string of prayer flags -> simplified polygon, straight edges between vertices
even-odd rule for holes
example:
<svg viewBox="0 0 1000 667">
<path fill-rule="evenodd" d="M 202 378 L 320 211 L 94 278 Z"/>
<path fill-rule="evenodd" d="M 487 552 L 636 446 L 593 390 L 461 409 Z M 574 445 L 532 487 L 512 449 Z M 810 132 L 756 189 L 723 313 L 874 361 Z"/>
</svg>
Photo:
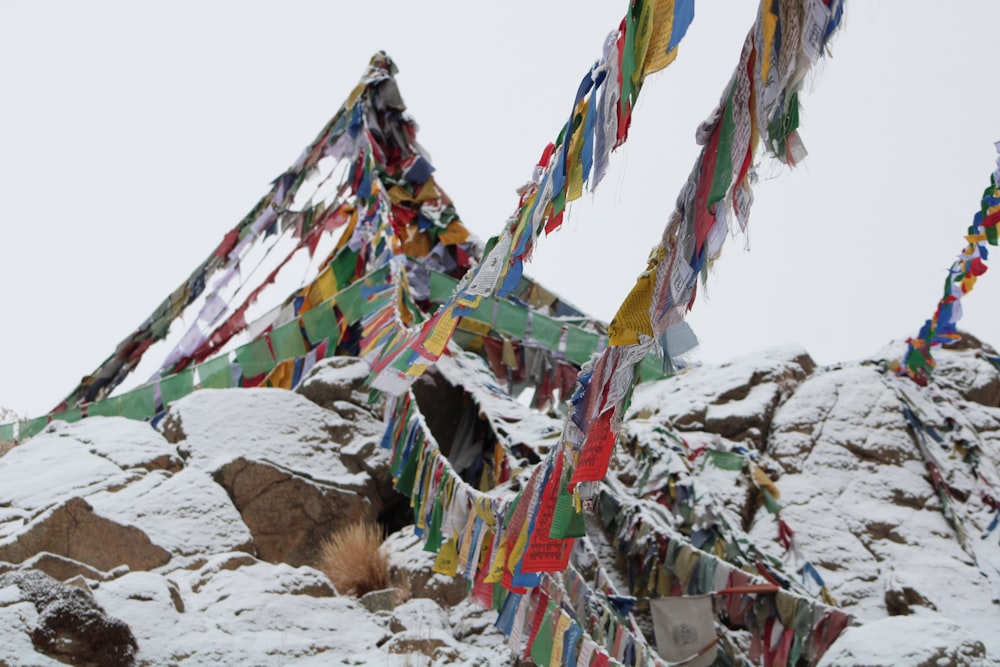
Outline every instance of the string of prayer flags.
<svg viewBox="0 0 1000 667">
<path fill-rule="evenodd" d="M 512 498 L 487 495 L 469 486 L 456 475 L 427 430 L 411 392 L 386 403 L 386 431 L 381 444 L 390 450 L 390 469 L 398 489 L 411 496 L 417 534 L 423 536 L 426 549 L 436 553 L 435 570 L 447 573 L 462 573 L 471 583 L 474 598 L 500 612 L 496 625 L 507 635 L 512 646 L 540 664 L 580 664 L 566 659 L 597 659 L 603 664 L 655 664 L 656 659 L 643 640 L 633 633 L 610 593 L 603 596 L 579 579 L 568 559 L 559 564 L 565 583 L 559 585 L 552 574 L 526 572 L 533 544 L 556 556 L 545 541 L 532 543 L 536 534 L 543 530 L 552 501 L 552 484 L 563 493 L 567 476 L 556 468 L 567 465 L 566 448 L 536 466 L 523 489 Z M 752 641 L 751 655 L 765 664 L 792 667 L 802 655 L 817 660 L 847 624 L 848 616 L 795 593 L 775 570 L 759 560 L 754 564 L 763 579 L 758 579 L 714 555 L 693 547 L 685 538 L 659 527 L 654 516 L 642 511 L 638 502 L 613 497 L 611 487 L 603 488 L 598 499 L 604 524 L 616 536 L 615 543 L 625 558 L 631 591 L 656 589 L 661 597 L 697 596 L 729 590 L 717 611 L 726 623 L 749 630 Z M 753 582 L 765 579 L 779 582 L 764 595 Z M 711 656 L 722 655 L 733 648 L 724 642 L 721 649 L 705 651 Z M 803 569 L 803 575 L 821 579 L 812 566 Z"/>
<path fill-rule="evenodd" d="M 470 265 L 469 253 L 456 247 L 469 241 L 469 233 L 458 219 L 450 200 L 433 180 L 433 168 L 415 142 L 415 124 L 407 115 L 394 80 L 395 65 L 383 52 L 373 56 L 365 75 L 340 109 L 290 168 L 272 182 L 270 192 L 225 236 L 217 248 L 132 334 L 119 344 L 114 354 L 75 388 L 57 410 L 105 397 L 136 367 L 149 346 L 166 337 L 173 322 L 200 299 L 201 310 L 161 368 L 159 375 L 167 376 L 217 353 L 234 334 L 246 329 L 245 312 L 300 248 L 314 255 L 321 236 L 345 226 L 339 249 L 351 247 L 353 258 L 345 251 L 323 269 L 295 314 L 304 312 L 368 271 L 370 265 L 385 261 L 390 254 L 400 252 L 420 260 L 437 244 L 453 247 L 458 260 L 451 263 L 458 276 Z M 223 295 L 241 281 L 241 265 L 252 248 L 273 234 L 289 232 L 298 241 L 291 250 L 239 306 L 232 310 Z M 353 163 L 332 199 L 313 204 L 311 196 L 304 207 L 293 211 L 304 182 L 315 182 L 323 157 Z M 332 166 L 316 188 L 318 193 L 334 172 Z"/>
<path fill-rule="evenodd" d="M 979 209 L 974 216 L 965 236 L 966 245 L 951 266 L 944 283 L 943 293 L 931 318 L 925 321 L 916 338 L 909 338 L 903 360 L 904 372 L 921 386 L 926 384 L 936 365 L 932 355 L 932 347 L 956 342 L 960 337 L 956 326 L 962 315 L 961 298 L 972 290 L 978 278 L 987 271 L 986 261 L 989 257 L 989 246 L 998 246 L 997 225 L 1000 221 L 1000 157 L 998 157 L 996 170 L 990 177 L 990 183 L 983 193 Z M 1000 140 L 995 145 L 1000 154 Z"/>
<path fill-rule="evenodd" d="M 692 597 L 724 594 L 717 605 L 708 604 L 728 626 L 748 629 L 751 637 L 750 660 L 767 665 L 791 667 L 797 664 L 800 656 L 808 656 L 811 664 L 816 664 L 828 647 L 845 628 L 849 620 L 849 615 L 825 604 L 797 594 L 766 564 L 757 562 L 760 577 L 756 577 L 714 555 L 693 547 L 685 538 L 662 527 L 654 514 L 644 510 L 641 502 L 614 497 L 609 486 L 603 486 L 599 502 L 612 511 L 602 513 L 606 528 L 613 531 L 620 554 L 625 557 L 630 573 L 630 587 L 635 596 L 654 590 L 658 595 L 648 601 L 656 619 L 656 607 L 688 604 L 684 602 L 656 602 L 656 600 L 688 599 Z M 716 640 L 713 624 L 706 623 L 704 632 L 697 635 L 708 637 L 699 649 Z M 661 636 L 668 637 L 667 645 L 676 641 L 671 630 L 665 634 L 658 628 L 656 634 L 658 649 L 661 644 Z M 645 582 L 631 578 L 633 572 L 647 573 Z M 680 630 L 692 640 L 694 629 Z M 770 578 L 776 585 L 769 588 L 761 585 Z M 693 657 L 694 650 L 676 660 Z M 708 650 L 708 654 L 715 660 L 717 652 Z M 683 616 L 689 623 L 692 616 Z"/>
<path fill-rule="evenodd" d="M 963 413 L 950 398 L 931 385 L 918 394 L 909 393 L 904 378 L 883 375 L 883 380 L 900 401 L 903 414 L 913 434 L 924 462 L 928 478 L 938 498 L 942 515 L 954 532 L 959 544 L 975 563 L 981 561 L 976 553 L 979 544 L 970 538 L 971 532 L 982 527 L 983 517 L 982 509 L 992 510 L 1000 508 L 1000 472 L 989 462 L 988 457 L 980 457 L 975 454 L 983 445 Z M 985 507 L 977 511 L 970 511 L 970 503 L 958 503 L 952 489 L 971 484 L 979 491 L 969 496 L 978 496 Z"/>
<path fill-rule="evenodd" d="M 796 133 L 798 125 L 798 89 L 813 59 L 796 57 L 800 50 L 821 55 L 843 16 L 840 0 L 778 3 L 765 0 L 745 41 L 738 65 L 716 109 L 696 132 L 703 147 L 693 171 L 682 191 L 659 244 L 651 252 L 645 269 L 609 326 L 609 344 L 593 367 L 595 379 L 583 388 L 588 399 L 580 402 L 573 417 L 578 426 L 587 425 L 580 457 L 586 468 L 574 471 L 574 483 L 602 479 L 610 455 L 622 409 L 626 407 L 635 379 L 636 351 L 655 343 L 672 326 L 682 321 L 695 300 L 696 280 L 719 255 L 729 228 L 730 211 L 745 229 L 750 203 L 750 170 L 758 143 L 779 160 L 793 166 L 804 154 Z M 809 25 L 815 28 L 804 31 L 799 28 Z"/>
<path fill-rule="evenodd" d="M 442 349 L 455 331 L 455 318 L 477 308 L 483 298 L 510 295 L 522 282 L 523 262 L 530 257 L 535 239 L 560 227 L 567 205 L 581 196 L 587 183 L 593 192 L 606 171 L 609 154 L 626 141 L 632 111 L 645 77 L 668 66 L 676 57 L 678 46 L 694 16 L 694 0 L 632 0 L 618 29 L 609 35 L 601 59 L 584 75 L 572 104 L 569 117 L 553 141 L 543 151 L 530 183 L 520 190 L 519 206 L 499 235 L 490 240 L 482 260 L 461 280 L 451 298 L 438 311 L 447 315 L 427 320 L 419 335 L 411 335 L 406 345 L 386 355 L 373 381 L 377 387 L 402 389 L 440 356 L 436 349 Z M 434 350 L 420 344 L 425 340 L 435 341 Z"/>
<path fill-rule="evenodd" d="M 381 445 L 390 451 L 390 471 L 397 489 L 410 496 L 415 518 L 415 532 L 424 539 L 424 549 L 436 553 L 434 570 L 454 576 L 460 572 L 471 584 L 471 594 L 479 602 L 500 612 L 496 622 L 514 649 L 541 665 L 616 664 L 655 665 L 653 653 L 634 632 L 609 598 L 587 584 L 569 562 L 570 542 L 559 553 L 556 571 L 562 571 L 567 584 L 550 575 L 528 573 L 533 558 L 554 556 L 553 540 L 544 538 L 548 507 L 553 506 L 552 483 L 560 477 L 558 458 L 539 476 L 512 499 L 488 495 L 471 488 L 456 475 L 425 426 L 412 393 L 408 392 L 386 403 L 386 428 Z"/>
</svg>

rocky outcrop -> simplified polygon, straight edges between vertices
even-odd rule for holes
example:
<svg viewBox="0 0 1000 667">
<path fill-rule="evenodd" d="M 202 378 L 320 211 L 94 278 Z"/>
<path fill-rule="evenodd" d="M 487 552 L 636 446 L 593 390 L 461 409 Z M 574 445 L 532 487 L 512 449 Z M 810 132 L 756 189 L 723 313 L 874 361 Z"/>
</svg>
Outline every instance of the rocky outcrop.
<svg viewBox="0 0 1000 667">
<path fill-rule="evenodd" d="M 683 432 L 700 432 L 712 434 L 762 450 L 776 408 L 817 366 L 806 351 L 796 345 L 773 348 L 763 354 L 739 359 L 720 365 L 701 368 L 676 376 L 660 386 L 655 398 L 633 406 L 633 414 L 643 419 L 656 418 Z"/>
<path fill-rule="evenodd" d="M 359 388 L 359 361 L 321 363 L 323 393 L 333 411 L 294 393 L 279 390 L 199 391 L 173 404 L 159 432 L 142 423 L 116 418 L 91 418 L 72 424 L 56 422 L 0 459 L 0 573 L 10 577 L 52 577 L 93 591 L 101 603 L 129 620 L 139 638 L 141 664 L 195 664 L 280 662 L 346 646 L 337 624 L 344 614 L 365 618 L 364 607 L 337 597 L 330 581 L 317 570 L 297 566 L 313 562 L 320 542 L 336 528 L 359 519 L 375 520 L 391 487 L 387 458 L 377 443 L 382 428 Z M 66 615 L 56 607 L 46 617 L 19 593 L 0 588 L 0 647 L 0 666 L 49 664 L 35 646 L 51 649 L 68 641 Z M 389 632 L 370 620 L 351 640 L 360 653 L 385 642 Z M 34 630 L 40 618 L 52 632 L 39 634 Z"/>
<path fill-rule="evenodd" d="M 408 502 L 393 491 L 386 453 L 379 445 L 382 423 L 370 409 L 360 361 L 322 361 L 301 395 L 277 390 L 199 391 L 173 404 L 159 431 L 120 419 L 97 418 L 53 426 L 0 458 L 0 665 L 56 665 L 58 653 L 71 627 L 89 628 L 86 614 L 70 625 L 58 607 L 45 614 L 8 577 L 52 577 L 91 592 L 95 605 L 126 621 L 136 641 L 136 664 L 329 664 L 331 654 L 358 664 L 392 662 L 502 665 L 517 662 L 492 624 L 496 614 L 470 605 L 467 580 L 433 573 L 434 557 L 409 527 L 388 537 L 391 588 L 358 600 L 338 594 L 325 576 L 311 566 L 320 543 L 333 529 L 358 519 L 375 519 L 392 526 L 408 521 Z M 1000 566 L 995 539 L 980 540 L 995 512 L 985 500 L 999 460 L 1000 408 L 994 407 L 992 364 L 976 349 L 938 355 L 942 379 L 933 388 L 898 391 L 885 363 L 862 362 L 817 368 L 800 348 L 786 347 L 719 366 L 695 368 L 667 381 L 637 386 L 609 474 L 608 487 L 632 496 L 685 537 L 725 520 L 729 537 L 778 564 L 800 592 L 806 585 L 801 564 L 809 562 L 856 624 L 826 656 L 827 665 L 898 664 L 973 665 L 996 653 L 997 605 L 987 568 Z M 559 422 L 479 386 L 478 369 L 445 359 L 441 376 L 473 393 L 497 434 L 544 452 L 559 431 Z M 610 544 L 585 547 L 615 581 L 615 553 Z M 907 650 L 864 654 L 885 638 L 919 635 Z M 793 532 L 794 550 L 779 543 L 776 512 Z M 949 638 L 920 626 L 929 619 L 940 628 L 964 627 Z M 611 583 L 626 592 L 625 578 Z"/>
<path fill-rule="evenodd" d="M 948 664 L 967 664 L 954 656 L 1000 652 L 994 629 L 1000 621 L 1000 608 L 988 572 L 1000 565 L 996 528 L 991 529 L 1000 490 L 1000 414 L 993 396 L 1000 374 L 977 346 L 936 352 L 940 374 L 927 389 L 894 375 L 885 360 L 901 357 L 904 347 L 897 344 L 873 360 L 816 368 L 787 352 L 771 353 L 713 367 L 695 368 L 652 387 L 638 387 L 623 431 L 626 445 L 612 464 L 613 475 L 638 495 L 651 494 L 673 509 L 677 529 L 690 532 L 722 515 L 730 526 L 743 527 L 750 542 L 784 567 L 797 584 L 818 594 L 821 580 L 829 594 L 862 625 L 898 616 L 924 617 L 936 613 L 943 623 L 960 622 L 971 642 L 926 653 Z M 830 664 L 899 664 L 889 662 L 838 662 Z M 955 595 L 954 582 L 963 582 L 963 595 Z"/>
</svg>

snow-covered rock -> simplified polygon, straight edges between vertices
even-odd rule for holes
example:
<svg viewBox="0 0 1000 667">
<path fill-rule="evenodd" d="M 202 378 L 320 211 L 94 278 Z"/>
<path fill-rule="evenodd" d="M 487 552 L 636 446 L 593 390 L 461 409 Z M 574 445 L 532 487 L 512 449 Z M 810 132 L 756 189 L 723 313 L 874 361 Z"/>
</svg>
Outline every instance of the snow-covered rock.
<svg viewBox="0 0 1000 667">
<path fill-rule="evenodd" d="M 32 638 L 48 617 L 8 578 L 43 573 L 91 590 L 94 606 L 127 625 L 135 639 L 138 665 L 272 664 L 511 665 L 517 661 L 493 623 L 497 615 L 467 600 L 468 582 L 432 572 L 435 557 L 407 527 L 387 539 L 393 589 L 368 606 L 337 593 L 315 565 L 317 546 L 334 528 L 360 518 L 406 523 L 409 503 L 393 492 L 386 452 L 379 447 L 383 425 L 363 386 L 368 367 L 361 361 L 334 358 L 318 364 L 299 393 L 270 390 L 201 390 L 173 404 L 158 429 L 117 418 L 89 418 L 74 424 L 57 423 L 0 457 L 0 665 L 61 665 L 40 652 Z M 854 622 L 821 663 L 830 667 L 877 664 L 956 665 L 996 664 L 1000 650 L 1000 530 L 989 526 L 996 513 L 988 501 L 1000 487 L 1000 374 L 977 347 L 939 354 L 940 381 L 925 389 L 893 376 L 884 361 L 900 354 L 899 345 L 867 361 L 817 368 L 801 348 L 786 346 L 724 364 L 691 368 L 673 379 L 637 386 L 609 472 L 607 488 L 640 504 L 652 519 L 687 537 L 715 526 L 737 543 L 781 564 L 797 595 L 810 595 L 803 565 L 812 566 Z M 535 458 L 557 442 L 562 420 L 530 410 L 497 388 L 484 362 L 470 355 L 446 356 L 420 387 L 424 404 L 438 391 L 459 397 L 517 457 L 511 485 L 520 483 Z M 628 579 L 616 566 L 615 540 L 590 523 L 592 569 L 604 571 L 605 581 L 627 594 Z M 777 517 L 768 511 L 764 490 L 793 534 L 789 550 L 778 541 Z M 434 419 L 454 431 L 452 405 L 442 404 Z"/>
<path fill-rule="evenodd" d="M 987 660 L 984 645 L 967 632 L 961 624 L 941 618 L 932 612 L 917 615 L 887 617 L 863 625 L 849 628 L 820 662 L 820 667 L 875 667 L 885 665 L 906 665 L 916 667 L 985 667 L 996 662 Z"/>
</svg>

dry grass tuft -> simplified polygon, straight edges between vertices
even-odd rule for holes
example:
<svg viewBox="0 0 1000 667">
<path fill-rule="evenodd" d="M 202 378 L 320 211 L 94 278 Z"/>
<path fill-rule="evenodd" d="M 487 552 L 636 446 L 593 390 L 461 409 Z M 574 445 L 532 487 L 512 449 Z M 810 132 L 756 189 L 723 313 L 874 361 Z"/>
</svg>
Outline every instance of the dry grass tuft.
<svg viewBox="0 0 1000 667">
<path fill-rule="evenodd" d="M 0 441 L 0 457 L 4 456 L 18 444 L 16 441 Z"/>
<path fill-rule="evenodd" d="M 317 567 L 329 577 L 339 594 L 347 594 L 359 597 L 371 591 L 387 588 L 389 583 L 389 561 L 388 556 L 381 547 L 385 536 L 383 528 L 375 523 L 367 522 L 357 522 L 339 530 L 326 539 L 321 547 Z"/>
</svg>

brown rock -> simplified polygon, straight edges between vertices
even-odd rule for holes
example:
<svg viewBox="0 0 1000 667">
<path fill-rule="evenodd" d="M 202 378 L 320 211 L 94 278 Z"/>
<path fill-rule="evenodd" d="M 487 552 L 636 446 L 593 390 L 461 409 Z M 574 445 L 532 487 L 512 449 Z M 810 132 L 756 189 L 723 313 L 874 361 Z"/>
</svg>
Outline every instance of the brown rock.
<svg viewBox="0 0 1000 667">
<path fill-rule="evenodd" d="M 314 563 L 323 539 L 338 528 L 360 520 L 375 520 L 380 508 L 373 503 L 369 489 L 347 488 L 310 479 L 270 464 L 239 458 L 225 465 L 215 473 L 215 480 L 225 488 L 252 535 L 258 555 L 268 562 L 283 562 L 296 566 Z"/>
<path fill-rule="evenodd" d="M 132 570 L 149 570 L 166 564 L 171 558 L 167 551 L 152 543 L 144 532 L 132 526 L 124 526 L 94 513 L 91 505 L 81 498 L 73 498 L 37 520 L 12 540 L 0 546 L 0 561 L 20 563 L 42 552 L 47 552 L 89 565 L 98 570 L 106 572 L 125 564 Z"/>
<path fill-rule="evenodd" d="M 381 590 L 371 591 L 360 598 L 359 603 L 367 610 L 371 613 L 375 613 L 379 611 L 391 611 L 404 600 L 405 596 L 404 591 L 398 588 L 387 588 Z"/>
</svg>

